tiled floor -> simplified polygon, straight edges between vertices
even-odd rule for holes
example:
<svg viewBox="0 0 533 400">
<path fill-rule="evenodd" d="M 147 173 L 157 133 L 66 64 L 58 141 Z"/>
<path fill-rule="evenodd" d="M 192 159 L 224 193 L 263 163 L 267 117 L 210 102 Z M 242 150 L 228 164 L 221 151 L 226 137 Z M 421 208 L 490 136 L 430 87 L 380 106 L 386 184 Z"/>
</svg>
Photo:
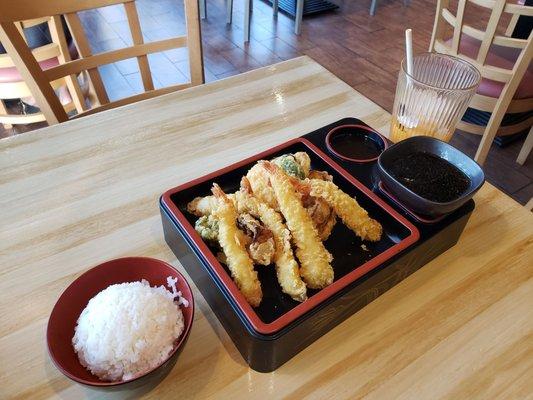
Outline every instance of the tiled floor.
<svg viewBox="0 0 533 400">
<path fill-rule="evenodd" d="M 231 26 L 225 24 L 225 0 L 208 0 L 207 9 L 208 18 L 202 22 L 206 82 L 223 78 L 304 54 L 313 58 L 363 94 L 391 112 L 393 103 L 397 72 L 403 55 L 403 32 L 406 27 L 414 28 L 415 52 L 426 51 L 429 43 L 436 4 L 436 0 L 412 0 L 409 7 L 404 7 L 402 0 L 381 0 L 375 17 L 368 15 L 370 0 L 341 0 L 337 11 L 305 18 L 301 37 L 293 34 L 293 21 L 281 13 L 277 19 L 272 18 L 272 9 L 264 2 L 255 0 L 251 25 L 251 40 L 249 44 L 243 44 L 243 3 L 235 1 L 233 22 Z M 502 149 L 494 146 L 485 165 L 488 180 L 523 204 L 533 197 L 533 156 L 522 167 L 514 162 L 521 145 L 520 141 Z M 95 52 L 123 47 L 131 41 L 125 15 L 120 5 L 83 13 L 82 19 Z M 183 12 L 181 0 L 137 0 L 142 26 L 147 41 L 184 34 Z M 111 100 L 141 92 L 143 87 L 135 60 L 126 60 L 119 63 L 102 67 L 101 72 Z M 186 51 L 181 49 L 149 56 L 156 87 L 187 81 L 188 72 Z M 470 155 L 474 154 L 480 138 L 458 131 L 451 142 Z M 482 19 L 477 12 L 471 12 L 474 25 Z M 0 137 L 13 133 L 0 131 Z M 23 127 L 19 132 L 36 127 Z"/>
</svg>

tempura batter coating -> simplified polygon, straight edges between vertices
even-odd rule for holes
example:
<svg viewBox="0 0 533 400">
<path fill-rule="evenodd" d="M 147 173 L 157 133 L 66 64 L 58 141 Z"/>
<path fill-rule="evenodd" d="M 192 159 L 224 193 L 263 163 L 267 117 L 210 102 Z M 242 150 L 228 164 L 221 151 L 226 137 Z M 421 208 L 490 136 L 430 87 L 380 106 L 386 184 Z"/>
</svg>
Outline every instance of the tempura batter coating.
<svg viewBox="0 0 533 400">
<path fill-rule="evenodd" d="M 307 177 L 310 179 L 318 179 L 322 180 L 333 181 L 333 177 L 327 171 L 311 170 Z"/>
<path fill-rule="evenodd" d="M 241 234 L 239 236 L 244 244 L 253 262 L 260 265 L 267 265 L 271 264 L 275 253 L 275 243 L 268 229 L 264 229 L 252 216 L 239 212 L 237 224 Z M 207 196 L 203 197 L 198 197 L 192 200 L 187 206 L 187 211 L 192 214 L 200 217 L 196 224 L 196 229 L 201 235 L 203 239 L 218 240 L 218 223 L 213 215 L 217 202 L 215 196 Z M 202 227 L 209 221 L 212 225 L 213 219 L 217 224 L 217 230 L 216 235 Z M 235 199 L 234 194 L 227 194 L 227 198 L 231 200 L 235 206 Z M 201 225 L 198 228 L 199 220 Z"/>
<path fill-rule="evenodd" d="M 303 170 L 304 172 L 305 177 L 309 177 L 308 176 L 310 172 L 311 162 L 309 155 L 305 152 L 295 152 L 293 156 Z"/>
<path fill-rule="evenodd" d="M 246 176 L 252 189 L 254 196 L 256 197 L 269 206 L 279 212 L 279 207 L 273 189 L 270 187 L 268 175 L 264 169 L 257 164 L 255 164 L 248 172 Z M 300 178 L 306 178 L 310 172 L 310 165 L 311 161 L 309 155 L 304 152 L 298 152 L 296 153 L 283 155 L 272 160 L 273 163 L 281 167 L 285 165 L 285 173 L 289 172 L 294 170 L 290 166 L 279 162 L 283 158 L 290 158 L 297 168 L 301 173 Z"/>
<path fill-rule="evenodd" d="M 215 196 L 206 196 L 204 197 L 197 197 L 187 204 L 187 211 L 192 214 L 199 217 L 211 214 L 215 208 L 217 203 Z"/>
<path fill-rule="evenodd" d="M 293 239 L 296 246 L 296 254 L 301 264 L 300 273 L 309 288 L 317 289 L 325 287 L 333 282 L 334 273 L 330 264 L 332 257 L 330 253 L 326 250 L 310 217 L 300 201 L 300 199 L 286 174 L 281 171 L 279 167 L 271 163 L 263 161 L 259 163 L 268 171 L 271 185 L 274 191 L 281 211 L 292 234 Z"/>
<path fill-rule="evenodd" d="M 243 233 L 246 243 L 246 248 L 254 263 L 266 266 L 271 264 L 275 254 L 276 244 L 271 230 L 266 227 L 256 218 L 247 212 L 238 212 L 237 226 Z"/>
<path fill-rule="evenodd" d="M 380 240 L 382 233 L 382 227 L 380 223 L 369 217 L 367 211 L 358 204 L 356 200 L 338 188 L 333 182 L 314 179 L 309 179 L 299 184 L 309 185 L 311 195 L 323 198 L 332 206 L 336 214 L 342 219 L 343 223 L 357 234 L 362 240 L 376 241 Z"/>
<path fill-rule="evenodd" d="M 328 204 L 320 198 L 315 199 L 308 193 L 299 192 L 298 193 L 319 234 L 320 239 L 324 241 L 329 237 L 336 223 L 336 215 Z M 246 177 L 248 180 L 254 196 L 275 210 L 280 211 L 278 203 L 274 192 L 270 184 L 268 172 L 257 163 L 249 171 Z M 293 155 L 294 159 L 299 163 L 301 169 L 309 176 L 313 176 L 319 179 L 330 180 L 333 178 L 324 171 L 320 171 L 310 170 L 310 160 L 308 155 L 303 152 L 298 152 Z M 207 201 L 203 200 L 197 204 L 200 209 Z M 289 179 L 296 179 L 293 176 Z"/>
<path fill-rule="evenodd" d="M 249 304 L 255 307 L 259 305 L 262 299 L 262 293 L 261 286 L 251 260 L 243 244 L 239 238 L 239 231 L 236 225 L 237 216 L 237 212 L 231 200 L 225 194 L 218 185 L 214 184 L 212 190 L 216 200 L 216 206 L 214 210 L 214 214 L 219 223 L 219 231 L 218 236 L 219 242 L 226 256 L 228 267 L 235 282 Z"/>
<path fill-rule="evenodd" d="M 333 211 L 330 216 L 323 225 L 322 225 L 318 227 L 319 235 L 320 239 L 323 241 L 327 240 L 331 234 L 335 226 L 337 221 L 336 215 Z"/>
<path fill-rule="evenodd" d="M 248 212 L 258 217 L 263 223 L 272 233 L 275 241 L 276 251 L 274 256 L 277 278 L 283 292 L 291 296 L 294 300 L 302 302 L 307 298 L 306 287 L 299 274 L 299 266 L 294 258 L 290 242 L 291 234 L 283 222 L 281 215 L 267 205 L 251 195 L 251 189 L 247 180 L 244 176 L 241 182 L 241 190 L 234 195 L 239 213 L 244 212 Z"/>
<path fill-rule="evenodd" d="M 270 207 L 279 212 L 279 208 L 274 191 L 270 186 L 268 173 L 259 164 L 255 164 L 248 172 L 246 176 L 249 182 L 253 192 L 253 195 L 260 200 L 265 203 Z"/>
<path fill-rule="evenodd" d="M 311 218 L 313 224 L 317 230 L 320 238 L 323 241 L 327 240 L 331 233 L 336 222 L 336 214 L 327 202 L 323 198 L 312 196 L 308 193 L 299 192 L 298 194 L 301 198 L 302 204 Z"/>
</svg>

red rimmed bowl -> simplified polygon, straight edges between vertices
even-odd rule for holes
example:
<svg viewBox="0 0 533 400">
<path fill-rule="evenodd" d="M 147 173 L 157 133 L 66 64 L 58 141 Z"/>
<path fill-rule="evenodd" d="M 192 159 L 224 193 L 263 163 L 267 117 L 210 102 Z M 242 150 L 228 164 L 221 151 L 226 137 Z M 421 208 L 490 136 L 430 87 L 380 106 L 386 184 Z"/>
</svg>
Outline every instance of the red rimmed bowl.
<svg viewBox="0 0 533 400">
<path fill-rule="evenodd" d="M 194 315 L 194 301 L 191 288 L 183 276 L 176 269 L 166 262 L 155 259 L 143 257 L 129 257 L 108 261 L 89 270 L 72 282 L 62 294 L 56 303 L 49 318 L 47 329 L 47 343 L 50 356 L 56 367 L 65 375 L 76 382 L 96 388 L 121 390 L 134 388 L 149 383 L 156 383 L 167 375 L 174 365 L 189 336 Z M 166 286 L 168 276 L 179 279 L 176 284 L 177 289 L 189 303 L 188 307 L 180 306 L 184 319 L 184 330 L 166 360 L 156 367 L 133 379 L 109 382 L 103 381 L 88 371 L 79 361 L 72 344 L 77 319 L 92 297 L 109 286 L 115 284 L 138 281 L 144 279 L 148 281 L 151 286 Z"/>
<path fill-rule="evenodd" d="M 388 142 L 383 136 L 374 130 L 366 126 L 362 125 L 347 124 L 338 126 L 329 131 L 325 139 L 328 150 L 337 157 L 343 160 L 358 163 L 364 163 L 373 162 L 377 160 L 382 152 L 388 147 Z"/>
</svg>

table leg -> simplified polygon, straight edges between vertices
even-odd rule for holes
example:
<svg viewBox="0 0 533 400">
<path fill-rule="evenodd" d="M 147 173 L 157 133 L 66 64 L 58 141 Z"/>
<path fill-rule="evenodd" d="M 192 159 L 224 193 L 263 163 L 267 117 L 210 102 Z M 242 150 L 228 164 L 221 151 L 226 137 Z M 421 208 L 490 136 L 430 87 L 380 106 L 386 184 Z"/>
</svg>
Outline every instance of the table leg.
<svg viewBox="0 0 533 400">
<path fill-rule="evenodd" d="M 273 15 L 276 16 L 278 15 L 278 0 L 274 0 L 272 1 Z"/>
<path fill-rule="evenodd" d="M 206 17 L 206 0 L 198 0 L 199 2 L 199 7 L 200 17 L 201 19 L 205 19 Z"/>
<path fill-rule="evenodd" d="M 244 43 L 249 42 L 250 36 L 250 4 L 252 0 L 245 0 L 244 3 Z"/>
<path fill-rule="evenodd" d="M 233 4 L 233 0 L 227 0 L 226 9 L 226 22 L 227 24 L 231 24 L 232 22 L 232 16 Z"/>
<path fill-rule="evenodd" d="M 299 35 L 301 32 L 301 27 L 303 15 L 304 1 L 305 0 L 297 0 L 296 6 L 296 10 L 295 25 L 294 30 L 295 34 Z"/>
<path fill-rule="evenodd" d="M 377 5 L 377 0 L 372 0 L 372 1 L 370 9 L 370 15 L 373 16 L 375 15 L 375 13 Z"/>
</svg>

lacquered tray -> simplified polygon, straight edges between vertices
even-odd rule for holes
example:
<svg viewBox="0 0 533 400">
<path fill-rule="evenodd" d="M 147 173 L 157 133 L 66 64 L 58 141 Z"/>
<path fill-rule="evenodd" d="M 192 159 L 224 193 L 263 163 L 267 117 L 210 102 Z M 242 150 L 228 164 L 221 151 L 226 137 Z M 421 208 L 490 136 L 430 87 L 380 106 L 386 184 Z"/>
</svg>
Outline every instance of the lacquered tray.
<svg viewBox="0 0 533 400">
<path fill-rule="evenodd" d="M 176 254 L 251 367 L 260 371 L 271 371 L 356 311 L 456 242 L 473 208 L 473 201 L 439 223 L 429 226 L 410 220 L 409 213 L 404 213 L 379 192 L 373 163 L 356 165 L 333 159 L 326 154 L 325 136 L 332 127 L 345 123 L 363 123 L 358 120 L 349 118 L 338 122 L 232 165 L 169 190 L 161 197 L 160 204 L 166 241 Z M 225 267 L 218 262 L 212 250 L 201 239 L 193 228 L 196 218 L 185 211 L 186 204 L 195 197 L 207 195 L 213 182 L 217 182 L 228 193 L 237 190 L 241 178 L 258 159 L 268 159 L 284 153 L 306 151 L 311 156 L 313 169 L 327 170 L 340 188 L 356 198 L 372 217 L 380 221 L 384 228 L 384 238 L 378 243 L 364 243 L 368 251 L 362 249 L 360 240 L 339 221 L 332 235 L 325 244 L 334 257 L 335 282 L 321 291 L 309 291 L 309 300 L 298 304 L 280 291 L 273 266 L 257 267 L 264 295 L 261 305 L 255 309 L 248 305 L 230 277 Z"/>
<path fill-rule="evenodd" d="M 187 236 L 188 241 L 194 245 L 216 277 L 227 289 L 231 297 L 254 330 L 265 335 L 269 335 L 279 331 L 304 314 L 354 281 L 413 244 L 419 237 L 418 229 L 343 169 L 328 156 L 307 140 L 302 138 L 297 138 L 237 163 L 167 191 L 162 197 L 162 204 Z M 325 245 L 333 256 L 334 282 L 325 289 L 309 291 L 307 300 L 302 303 L 298 303 L 282 292 L 277 282 L 274 266 L 258 267 L 263 291 L 263 301 L 259 307 L 253 308 L 247 303 L 230 276 L 228 271 L 216 258 L 216 254 L 201 238 L 194 228 L 195 217 L 186 212 L 186 205 L 197 196 L 209 195 L 212 184 L 216 182 L 228 193 L 238 190 L 240 179 L 259 159 L 270 159 L 281 154 L 298 152 L 304 151 L 311 156 L 312 169 L 325 170 L 333 176 L 333 181 L 344 191 L 357 199 L 360 204 L 369 212 L 370 216 L 380 221 L 384 230 L 383 239 L 376 243 L 364 242 L 366 250 L 362 249 L 363 242 L 339 221 Z"/>
</svg>

